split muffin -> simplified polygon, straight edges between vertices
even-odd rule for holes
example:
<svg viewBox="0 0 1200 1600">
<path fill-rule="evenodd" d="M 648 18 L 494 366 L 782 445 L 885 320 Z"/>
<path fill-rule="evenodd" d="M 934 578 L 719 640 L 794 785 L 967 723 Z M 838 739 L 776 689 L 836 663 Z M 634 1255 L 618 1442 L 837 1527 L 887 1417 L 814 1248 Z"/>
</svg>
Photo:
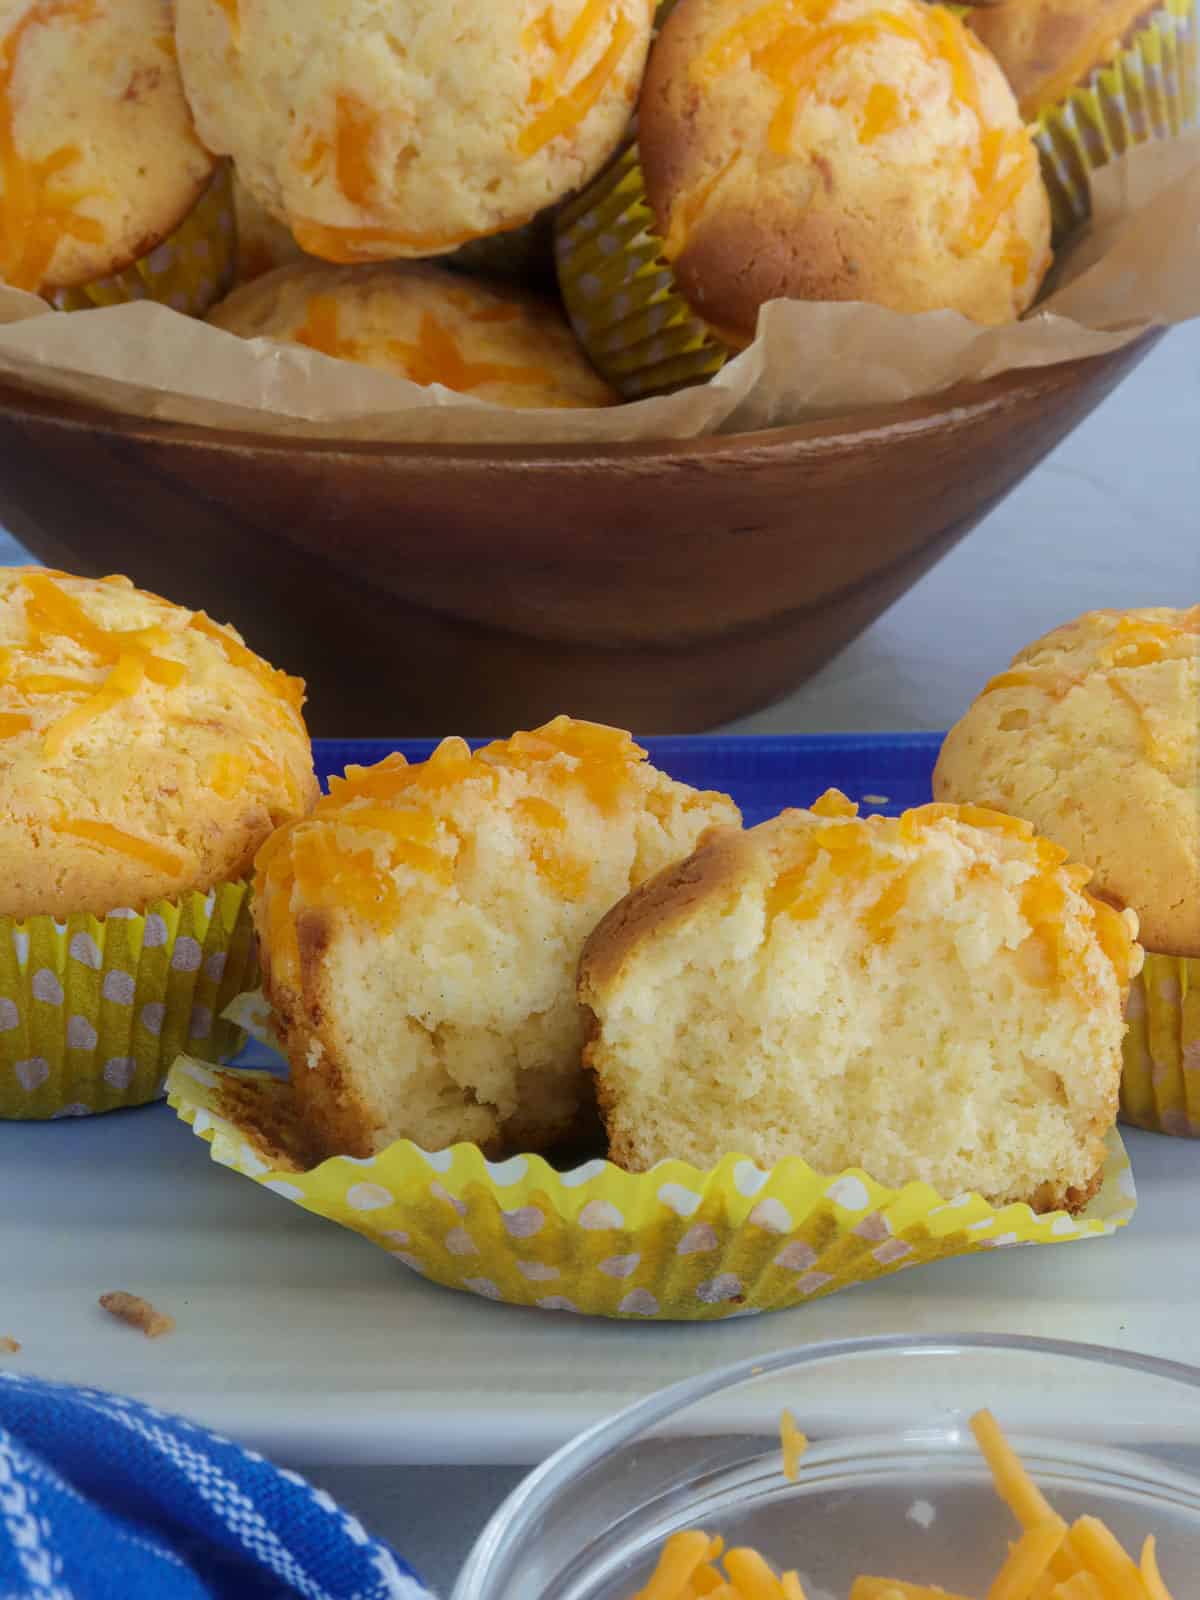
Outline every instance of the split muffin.
<svg viewBox="0 0 1200 1600">
<path fill-rule="evenodd" d="M 606 406 L 617 398 L 591 367 L 557 307 L 549 301 L 433 266 L 410 264 L 348 269 L 311 262 L 283 268 L 240 288 L 209 315 L 211 324 L 247 338 L 271 338 L 388 371 L 422 385 L 436 384 L 492 403 L 519 408 Z"/>
<path fill-rule="evenodd" d="M 178 1051 L 214 1056 L 235 1036 L 220 1020 L 220 1008 L 254 977 L 247 879 L 255 853 L 275 828 L 304 814 L 316 798 L 311 749 L 301 711 L 303 685 L 254 656 L 232 629 L 135 588 L 124 578 L 82 579 L 38 568 L 0 572 L 0 915 L 9 931 L 0 941 L 0 1111 L 9 1116 L 45 1116 L 68 1110 L 100 1110 L 153 1098 Z"/>
<path fill-rule="evenodd" d="M 298 1117 L 318 1151 L 366 1157 L 405 1137 L 430 1150 L 472 1141 L 489 1154 L 544 1150 L 594 1131 L 595 1105 L 581 1062 L 582 1031 L 574 991 L 580 948 L 601 914 L 638 882 L 689 852 L 710 824 L 737 825 L 740 814 L 727 796 L 697 792 L 655 770 L 626 732 L 563 718 L 473 754 L 462 740 L 446 739 L 427 762 L 411 767 L 398 754 L 371 768 L 350 768 L 308 819 L 274 836 L 258 857 L 255 907 L 266 991 L 287 1056 Z"/>
<path fill-rule="evenodd" d="M 834 790 L 807 811 L 790 811 L 745 833 L 721 831 L 612 910 L 588 940 L 580 966 L 579 995 L 590 1015 L 587 1051 L 615 1162 L 639 1173 L 670 1157 L 707 1169 L 734 1152 L 767 1169 L 792 1154 L 824 1174 L 858 1167 L 883 1185 L 925 1182 L 947 1197 L 974 1192 L 997 1206 L 1019 1200 L 1036 1210 L 1081 1209 L 1100 1185 L 1107 1134 L 1116 1117 L 1125 995 L 1142 962 L 1134 915 L 1089 898 L 1081 885 L 1090 875 L 1021 820 L 971 807 L 929 806 L 895 819 L 857 818 L 855 806 Z"/>
<path fill-rule="evenodd" d="M 49 5 L 7 0 L 0 8 L 0 119 L 6 131 L 0 155 L 0 199 L 5 223 L 0 239 L 0 276 L 8 284 L 74 304 L 94 285 L 98 302 L 152 293 L 189 311 L 202 311 L 222 292 L 232 261 L 231 221 L 222 191 L 212 193 L 179 250 L 174 236 L 199 209 L 217 174 L 217 162 L 197 136 L 177 67 L 169 0 L 64 0 Z M 123 277 L 138 262 L 144 271 Z"/>
<path fill-rule="evenodd" d="M 1094 893 L 1137 914 L 1149 959 L 1130 999 L 1122 1109 L 1128 1121 L 1169 1132 L 1200 1135 L 1200 811 L 1200 606 L 1090 612 L 1019 651 L 1008 670 L 991 681 L 946 738 L 935 772 L 934 793 L 944 800 L 969 800 L 1029 819 L 1043 834 L 1091 865 Z"/>
<path fill-rule="evenodd" d="M 202 136 L 211 149 L 234 157 L 243 181 L 269 211 L 289 226 L 305 252 L 341 263 L 434 256 L 525 223 L 594 176 L 625 132 L 644 66 L 653 20 L 646 0 L 457 0 L 452 6 L 427 0 L 390 0 L 380 7 L 353 0 L 298 7 L 280 0 L 175 0 L 180 64 Z"/>
</svg>

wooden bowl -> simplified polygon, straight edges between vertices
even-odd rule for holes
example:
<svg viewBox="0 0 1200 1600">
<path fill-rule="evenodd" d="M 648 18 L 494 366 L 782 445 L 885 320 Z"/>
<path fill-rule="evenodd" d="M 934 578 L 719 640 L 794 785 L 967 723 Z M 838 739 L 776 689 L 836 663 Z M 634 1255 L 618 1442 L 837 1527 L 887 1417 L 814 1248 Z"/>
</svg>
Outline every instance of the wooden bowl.
<svg viewBox="0 0 1200 1600">
<path fill-rule="evenodd" d="M 1013 375 L 863 415 L 750 435 L 600 448 L 325 445 L 146 422 L 0 388 L 0 520 L 44 562 L 84 575 L 123 571 L 142 586 L 236 624 L 256 650 L 308 680 L 311 731 L 326 736 L 503 733 L 564 711 L 653 733 L 708 729 L 779 698 L 836 654 L 963 537 L 1149 352 L 1153 336 L 1112 355 Z"/>
</svg>

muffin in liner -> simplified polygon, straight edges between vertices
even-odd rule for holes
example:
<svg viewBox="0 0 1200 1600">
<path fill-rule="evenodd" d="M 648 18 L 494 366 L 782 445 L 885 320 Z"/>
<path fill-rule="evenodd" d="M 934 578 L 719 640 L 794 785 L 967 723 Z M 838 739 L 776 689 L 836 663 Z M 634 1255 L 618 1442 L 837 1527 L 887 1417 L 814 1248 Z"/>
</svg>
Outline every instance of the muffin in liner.
<svg viewBox="0 0 1200 1600">
<path fill-rule="evenodd" d="M 1124 1066 L 1121 1090 L 1121 1120 L 1140 1128 L 1182 1137 L 1200 1137 L 1200 959 L 1147 953 L 1142 974 L 1132 985 L 1126 1011 L 1128 1026 L 1124 1044 Z"/>
<path fill-rule="evenodd" d="M 29 1120 L 96 1113 L 141 1104 L 162 1096 L 167 1069 L 183 1050 L 212 1061 L 234 1055 L 243 1043 L 241 1029 L 221 1015 L 232 999 L 255 981 L 256 963 L 248 883 L 239 882 L 152 903 L 143 913 L 117 909 L 100 918 L 82 913 L 60 921 L 48 915 L 0 919 L 0 1119 Z"/>
<path fill-rule="evenodd" d="M 176 230 L 152 250 L 124 270 L 76 288 L 47 291 L 46 298 L 59 310 L 82 310 L 150 299 L 197 318 L 228 293 L 235 280 L 237 264 L 236 224 L 230 163 L 220 163 L 203 195 Z"/>
<path fill-rule="evenodd" d="M 675 276 L 665 257 L 662 237 L 647 197 L 636 136 L 600 176 L 560 211 L 555 226 L 555 261 L 561 295 L 576 334 L 596 369 L 628 402 L 712 379 L 738 350 L 699 317 L 677 287 Z M 961 17 L 968 8 L 953 6 L 945 8 Z M 660 24 L 671 8 L 668 4 L 659 11 Z"/>
<path fill-rule="evenodd" d="M 1109 1235 L 1130 1220 L 1137 1200 L 1127 1155 L 1115 1131 L 1109 1139 L 1102 1189 L 1078 1218 L 1061 1211 L 1038 1216 L 1022 1203 L 995 1208 L 975 1194 L 947 1200 L 923 1183 L 890 1190 L 856 1169 L 821 1175 L 794 1157 L 766 1172 L 734 1153 L 708 1172 L 671 1160 L 644 1174 L 630 1174 L 600 1159 L 560 1172 L 537 1154 L 489 1163 L 474 1144 L 427 1152 L 403 1139 L 369 1160 L 334 1156 L 310 1165 L 294 1124 L 287 1080 L 262 1071 L 213 1068 L 184 1057 L 170 1071 L 167 1094 L 174 1109 L 210 1147 L 211 1158 L 310 1211 L 357 1232 L 429 1280 L 483 1297 L 541 1309 L 634 1320 L 703 1321 L 794 1306 L 860 1283 L 946 1257 L 1021 1244 L 1049 1244 Z M 255 1018 L 240 1001 L 230 1012 L 258 1032 Z"/>
<path fill-rule="evenodd" d="M 1036 120 L 1034 132 L 1051 201 L 1056 243 L 1065 240 L 1090 214 L 1091 174 L 1135 146 L 1175 135 L 1196 122 L 1200 98 L 1200 27 L 1195 0 L 1166 0 L 1109 65 L 1098 69 L 1060 103 L 1044 110 Z"/>
<path fill-rule="evenodd" d="M 698 317 L 676 287 L 646 195 L 637 146 L 633 142 L 592 185 L 563 208 L 556 223 L 555 256 L 560 287 L 574 330 L 599 372 L 629 401 L 711 379 L 736 352 Z M 1117 58 L 1037 119 L 1033 132 L 1051 201 L 1056 246 L 1089 217 L 1091 173 L 1135 145 L 1179 133 L 1198 118 L 1200 33 L 1195 0 L 1165 0 Z M 947 7 L 961 18 L 969 7 Z"/>
</svg>

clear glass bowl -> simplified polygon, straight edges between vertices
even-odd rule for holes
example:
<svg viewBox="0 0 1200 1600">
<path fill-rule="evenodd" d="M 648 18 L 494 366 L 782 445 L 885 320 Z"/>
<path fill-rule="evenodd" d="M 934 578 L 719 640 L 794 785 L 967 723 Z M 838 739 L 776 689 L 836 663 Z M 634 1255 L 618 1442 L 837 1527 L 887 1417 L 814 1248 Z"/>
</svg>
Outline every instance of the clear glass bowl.
<svg viewBox="0 0 1200 1600">
<path fill-rule="evenodd" d="M 1200 1370 L 1090 1345 L 999 1336 L 929 1339 L 895 1337 L 817 1344 L 738 1364 L 669 1388 L 587 1432 L 549 1459 L 518 1487 L 485 1528 L 460 1575 L 452 1600 L 629 1600 L 648 1579 L 664 1539 L 682 1528 L 701 1527 L 733 1544 L 753 1544 L 779 1567 L 797 1567 L 809 1585 L 809 1600 L 844 1600 L 856 1575 L 883 1575 L 983 1595 L 1017 1528 L 996 1494 L 967 1424 L 972 1412 L 990 1408 L 1041 1488 L 1068 1521 L 1086 1511 L 1101 1516 L 1136 1557 L 1146 1533 L 1156 1534 L 1162 1575 L 1178 1600 L 1193 1596 L 1200 1567 Z M 779 1426 L 786 1407 L 810 1440 L 795 1483 L 783 1476 Z"/>
</svg>

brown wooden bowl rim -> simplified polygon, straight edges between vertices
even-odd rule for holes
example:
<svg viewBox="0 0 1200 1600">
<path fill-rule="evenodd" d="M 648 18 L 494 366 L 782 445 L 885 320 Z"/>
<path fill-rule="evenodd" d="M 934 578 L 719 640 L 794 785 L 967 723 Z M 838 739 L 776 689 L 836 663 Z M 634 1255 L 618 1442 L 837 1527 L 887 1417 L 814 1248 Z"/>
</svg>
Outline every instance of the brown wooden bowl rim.
<svg viewBox="0 0 1200 1600">
<path fill-rule="evenodd" d="M 390 458 L 398 463 L 445 462 L 511 470 L 602 462 L 654 465 L 743 455 L 814 454 L 886 435 L 911 436 L 935 432 L 952 419 L 961 425 L 998 410 L 1036 401 L 1049 390 L 1073 387 L 1097 367 L 1146 354 L 1167 330 L 1154 327 L 1116 350 L 1046 366 L 1017 369 L 986 379 L 950 386 L 935 395 L 801 423 L 751 432 L 644 441 L 460 444 L 300 437 L 155 420 L 37 393 L 8 382 L 0 382 L 0 414 L 25 414 L 32 421 L 49 422 L 60 427 L 119 435 L 122 441 L 185 446 L 286 457 L 297 453 L 331 457 Z"/>
</svg>

